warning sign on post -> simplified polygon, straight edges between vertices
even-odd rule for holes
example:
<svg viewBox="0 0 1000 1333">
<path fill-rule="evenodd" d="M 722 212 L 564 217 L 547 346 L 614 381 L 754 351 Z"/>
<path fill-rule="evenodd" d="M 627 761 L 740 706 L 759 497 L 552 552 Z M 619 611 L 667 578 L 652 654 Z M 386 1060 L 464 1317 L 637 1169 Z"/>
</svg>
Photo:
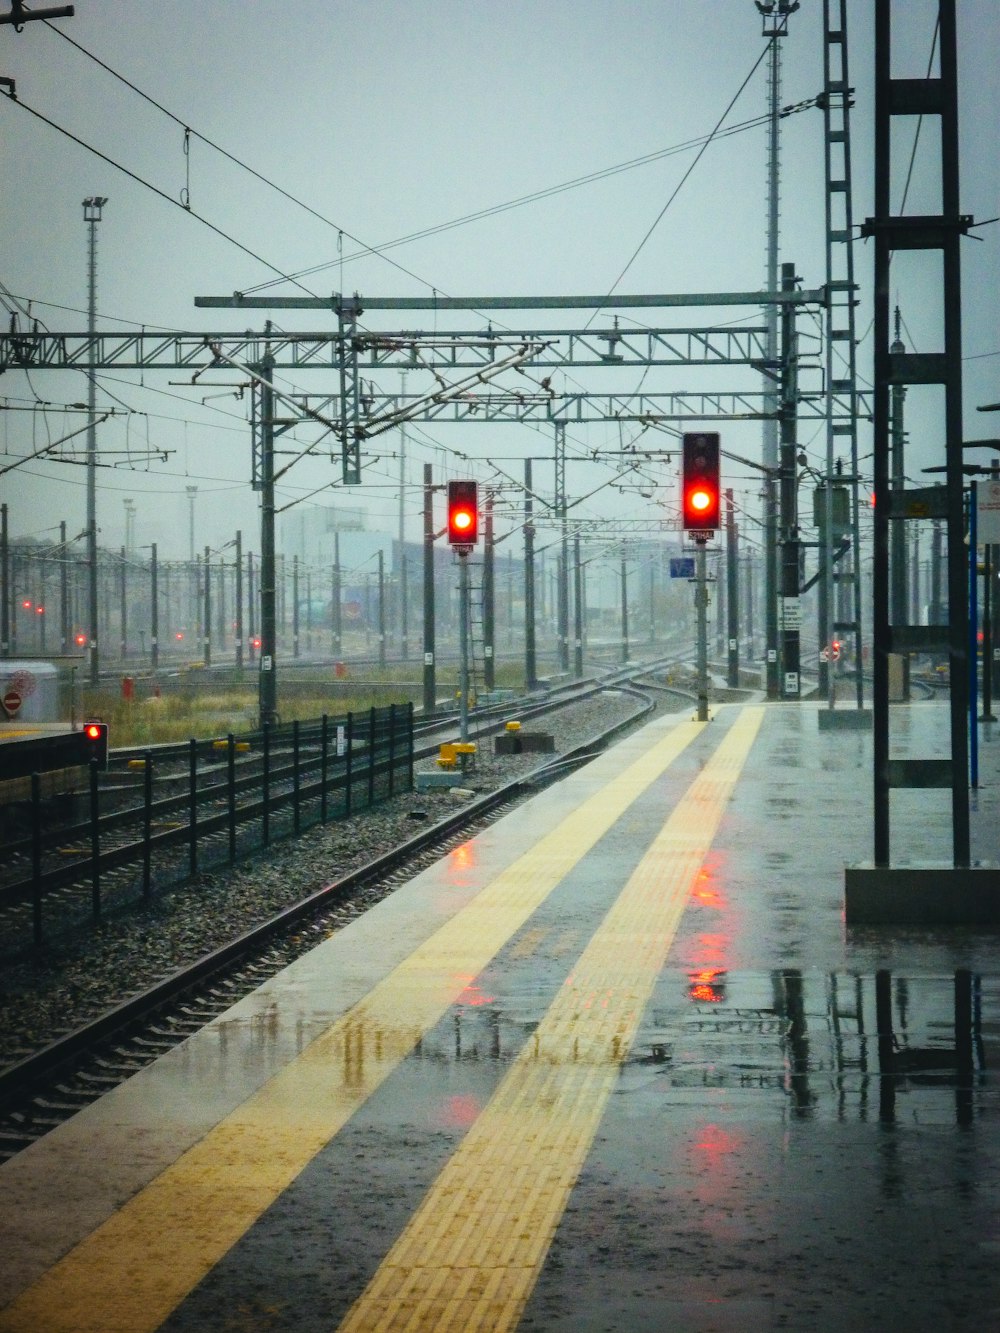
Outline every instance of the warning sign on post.
<svg viewBox="0 0 1000 1333">
<path fill-rule="evenodd" d="M 779 627 L 783 630 L 800 630 L 802 625 L 801 607 L 800 600 L 797 596 L 781 596 L 778 603 L 779 619 Z"/>
</svg>

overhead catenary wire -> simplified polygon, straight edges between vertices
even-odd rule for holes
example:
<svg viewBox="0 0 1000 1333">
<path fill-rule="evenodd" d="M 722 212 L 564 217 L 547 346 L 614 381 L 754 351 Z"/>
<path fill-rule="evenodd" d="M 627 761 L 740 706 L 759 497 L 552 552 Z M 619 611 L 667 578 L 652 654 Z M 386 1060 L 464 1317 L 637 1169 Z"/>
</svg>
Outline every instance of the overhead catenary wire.
<svg viewBox="0 0 1000 1333">
<path fill-rule="evenodd" d="M 5 101 L 12 103 L 124 175 L 196 220 L 218 236 L 274 273 L 285 279 L 287 276 L 284 271 L 226 232 L 203 215 L 188 207 L 151 182 L 117 161 L 20 99 L 6 95 Z M 294 282 L 302 291 L 311 296 L 317 295 L 300 283 Z"/>
<path fill-rule="evenodd" d="M 761 115 L 707 136 L 700 136 L 545 188 L 414 231 L 375 246 L 366 246 L 356 251 L 296 272 L 293 276 L 299 280 L 373 254 L 383 256 L 386 251 L 505 213 L 661 160 L 707 145 L 713 137 L 717 140 L 760 127 L 769 117 Z M 783 108 L 781 115 L 787 116 L 814 106 L 817 100 L 813 98 Z M 273 279 L 242 290 L 244 295 L 265 291 L 281 279 Z"/>
<path fill-rule="evenodd" d="M 361 240 L 264 175 L 208 137 L 193 129 L 189 124 L 75 40 L 61 28 L 45 21 L 45 26 L 55 33 L 106 72 L 167 117 L 184 131 L 185 155 L 188 166 L 190 161 L 189 150 L 190 139 L 194 137 L 211 149 L 321 222 L 362 247 L 365 254 L 380 255 L 378 247 L 369 247 Z M 401 272 L 423 283 L 425 281 L 395 260 L 385 260 Z M 187 201 L 173 201 L 190 212 L 190 179 L 188 174 L 185 190 Z M 280 279 L 298 283 L 294 276 L 280 274 Z"/>
</svg>

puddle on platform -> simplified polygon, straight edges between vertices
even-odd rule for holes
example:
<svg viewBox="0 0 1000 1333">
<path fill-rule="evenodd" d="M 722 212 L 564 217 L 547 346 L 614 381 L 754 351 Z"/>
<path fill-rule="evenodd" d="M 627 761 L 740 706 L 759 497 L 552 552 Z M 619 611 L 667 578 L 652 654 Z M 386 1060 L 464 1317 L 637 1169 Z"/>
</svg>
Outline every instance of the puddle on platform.
<svg viewBox="0 0 1000 1333">
<path fill-rule="evenodd" d="M 995 1072 L 1000 1062 L 1000 979 L 963 970 L 942 976 L 909 976 L 882 971 L 870 974 L 802 972 L 797 970 L 729 973 L 718 970 L 664 975 L 646 1021 L 638 1034 L 623 1079 L 623 1092 L 648 1087 L 651 1077 L 658 1096 L 699 1089 L 770 1093 L 794 1115 L 893 1122 L 966 1123 L 998 1107 L 1000 1089 Z"/>
</svg>

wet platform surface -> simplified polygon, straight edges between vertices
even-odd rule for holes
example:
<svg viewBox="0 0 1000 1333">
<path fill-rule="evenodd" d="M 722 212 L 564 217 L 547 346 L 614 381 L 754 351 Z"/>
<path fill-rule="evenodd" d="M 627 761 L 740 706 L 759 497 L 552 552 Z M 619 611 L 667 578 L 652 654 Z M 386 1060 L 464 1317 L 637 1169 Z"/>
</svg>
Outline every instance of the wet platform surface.
<svg viewBox="0 0 1000 1333">
<path fill-rule="evenodd" d="M 846 928 L 843 917 L 843 865 L 871 856 L 871 736 L 818 729 L 815 707 L 720 708 L 706 727 L 671 718 L 655 723 L 453 853 L 170 1055 L 0 1169 L 1 1329 L 130 1330 L 457 1328 L 557 1330 L 1000 1329 L 1000 933 L 983 929 Z M 911 861 L 948 859 L 948 793 L 928 791 L 893 797 L 893 841 Z M 975 855 L 995 861 L 1000 833 L 1000 740 L 984 732 L 972 824 Z M 922 755 L 946 749 L 947 710 L 923 703 L 893 712 L 896 751 Z"/>
</svg>

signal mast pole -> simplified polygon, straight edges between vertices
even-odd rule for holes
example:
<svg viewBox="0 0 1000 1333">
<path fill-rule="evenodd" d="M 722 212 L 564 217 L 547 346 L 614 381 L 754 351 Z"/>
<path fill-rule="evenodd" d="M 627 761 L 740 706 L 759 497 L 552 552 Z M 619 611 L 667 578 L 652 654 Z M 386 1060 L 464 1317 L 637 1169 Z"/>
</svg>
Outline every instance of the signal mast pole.
<svg viewBox="0 0 1000 1333">
<path fill-rule="evenodd" d="M 697 721 L 704 722 L 708 720 L 707 612 L 709 599 L 706 572 L 706 537 L 702 535 L 696 537 L 696 574 L 695 597 L 697 613 L 697 647 L 696 654 L 697 676 Z"/>
<path fill-rule="evenodd" d="M 88 378 L 88 418 L 86 455 L 87 461 L 86 481 L 88 589 L 89 649 L 89 684 L 96 688 L 99 680 L 97 548 L 96 491 L 96 388 L 95 369 L 96 349 L 95 345 L 96 323 L 96 256 L 97 242 L 96 225 L 101 219 L 103 205 L 108 201 L 106 197 L 93 196 L 83 201 L 84 219 L 88 226 L 88 332 L 90 339 L 91 354 Z"/>
<path fill-rule="evenodd" d="M 754 0 L 762 17 L 763 35 L 770 43 L 768 84 L 769 124 L 767 171 L 768 186 L 765 290 L 772 294 L 779 291 L 780 117 L 781 64 L 780 39 L 787 35 L 789 15 L 799 9 L 799 0 Z M 769 481 L 765 489 L 765 596 L 766 696 L 771 700 L 779 698 L 778 565 L 778 536 L 773 487 Z M 776 376 L 779 353 L 779 312 L 775 303 L 765 307 L 766 341 L 765 401 L 769 414 L 763 425 L 762 461 L 770 479 L 777 473 L 779 464 L 779 441 L 778 418 L 780 398 Z"/>
</svg>

